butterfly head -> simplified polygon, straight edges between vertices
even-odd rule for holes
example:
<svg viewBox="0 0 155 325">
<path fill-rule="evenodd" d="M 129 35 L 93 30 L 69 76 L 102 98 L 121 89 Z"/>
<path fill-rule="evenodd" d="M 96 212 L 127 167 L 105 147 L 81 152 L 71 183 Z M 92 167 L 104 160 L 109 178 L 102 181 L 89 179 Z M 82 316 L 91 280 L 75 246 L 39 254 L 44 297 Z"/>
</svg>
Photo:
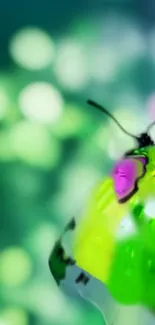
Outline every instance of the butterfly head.
<svg viewBox="0 0 155 325">
<path fill-rule="evenodd" d="M 152 122 L 147 128 L 146 132 L 143 133 L 138 136 L 132 134 L 124 129 L 124 128 L 110 112 L 100 105 L 95 102 L 91 100 L 88 100 L 88 104 L 98 109 L 103 112 L 111 118 L 118 126 L 124 133 L 135 139 L 137 143 L 137 147 L 139 148 L 143 148 L 152 145 L 154 145 L 154 142 L 149 134 L 149 132 L 152 126 L 155 125 L 155 121 Z"/>
</svg>

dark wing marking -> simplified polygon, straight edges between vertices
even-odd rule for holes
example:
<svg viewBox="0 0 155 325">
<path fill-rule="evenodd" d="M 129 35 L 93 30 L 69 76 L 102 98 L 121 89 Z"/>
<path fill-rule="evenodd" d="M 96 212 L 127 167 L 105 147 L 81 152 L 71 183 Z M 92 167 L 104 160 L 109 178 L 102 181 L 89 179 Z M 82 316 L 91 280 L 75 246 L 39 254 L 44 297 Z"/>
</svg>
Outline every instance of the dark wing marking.
<svg viewBox="0 0 155 325">
<path fill-rule="evenodd" d="M 87 275 L 86 276 L 84 272 L 81 272 L 78 277 L 77 277 L 75 281 L 76 283 L 80 283 L 80 282 L 84 284 L 85 286 L 89 281 L 89 277 Z"/>
<path fill-rule="evenodd" d="M 65 232 L 70 231 L 71 229 L 71 231 L 75 230 L 76 224 L 76 222 L 74 218 L 72 218 L 70 222 L 69 222 L 65 228 Z"/>
<path fill-rule="evenodd" d="M 50 255 L 49 260 L 49 267 L 52 274 L 54 278 L 58 285 L 60 284 L 60 281 L 64 279 L 66 274 L 66 268 L 70 265 L 74 265 L 75 263 L 75 261 L 70 257 L 66 257 L 64 248 L 63 247 L 61 243 L 61 240 L 58 240 L 55 245 Z"/>
</svg>

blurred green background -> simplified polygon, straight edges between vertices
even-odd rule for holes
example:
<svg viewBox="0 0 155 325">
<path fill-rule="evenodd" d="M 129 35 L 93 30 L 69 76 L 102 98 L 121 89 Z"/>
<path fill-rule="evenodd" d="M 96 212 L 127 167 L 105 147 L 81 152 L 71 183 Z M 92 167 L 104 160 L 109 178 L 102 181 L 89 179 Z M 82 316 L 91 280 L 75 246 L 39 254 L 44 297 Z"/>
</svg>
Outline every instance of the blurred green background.
<svg viewBox="0 0 155 325">
<path fill-rule="evenodd" d="M 71 2 L 53 2 L 48 0 L 2 1 L 0 5 L 0 172 L 1 209 L 0 221 L 0 325 L 67 325 L 104 324 L 102 316 L 92 307 L 74 302 L 64 297 L 57 287 L 48 268 L 48 256 L 55 240 L 71 216 L 78 214 L 83 204 L 84 198 L 90 187 L 99 179 L 109 172 L 114 161 L 135 144 L 125 135 L 103 115 L 87 106 L 86 101 L 89 98 L 96 100 L 109 109 L 130 132 L 137 133 L 144 131 L 149 122 L 155 118 L 155 33 L 154 22 L 155 4 L 151 1 L 104 1 L 98 0 Z"/>
</svg>

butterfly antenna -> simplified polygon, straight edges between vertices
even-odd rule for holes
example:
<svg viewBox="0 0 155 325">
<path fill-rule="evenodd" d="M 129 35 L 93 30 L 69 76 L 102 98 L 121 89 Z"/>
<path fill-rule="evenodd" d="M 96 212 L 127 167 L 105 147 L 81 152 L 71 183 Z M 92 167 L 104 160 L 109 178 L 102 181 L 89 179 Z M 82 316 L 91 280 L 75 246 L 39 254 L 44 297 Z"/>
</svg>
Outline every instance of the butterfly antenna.
<svg viewBox="0 0 155 325">
<path fill-rule="evenodd" d="M 146 131 L 147 134 L 154 125 L 155 125 L 155 121 L 153 121 L 148 127 Z"/>
<path fill-rule="evenodd" d="M 94 107 L 103 112 L 111 118 L 124 133 L 134 138 L 134 139 L 138 140 L 138 137 L 132 134 L 125 130 L 122 126 L 112 114 L 102 106 L 98 104 L 94 101 L 92 100 L 88 100 L 87 102 L 89 105 Z"/>
</svg>

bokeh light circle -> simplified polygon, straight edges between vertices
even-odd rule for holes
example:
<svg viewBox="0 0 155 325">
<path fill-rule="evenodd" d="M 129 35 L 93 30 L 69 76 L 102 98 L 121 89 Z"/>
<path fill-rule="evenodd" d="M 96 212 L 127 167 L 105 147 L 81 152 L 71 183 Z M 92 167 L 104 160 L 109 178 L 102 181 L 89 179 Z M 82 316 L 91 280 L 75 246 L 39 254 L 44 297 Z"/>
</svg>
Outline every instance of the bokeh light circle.
<svg viewBox="0 0 155 325">
<path fill-rule="evenodd" d="M 0 258 L 0 282 L 8 286 L 18 286 L 22 284 L 29 279 L 30 276 L 32 271 L 32 265 L 31 260 L 27 252 L 22 249 L 18 247 L 11 247 L 6 249 L 1 253 Z"/>
<path fill-rule="evenodd" d="M 15 125 L 12 129 L 10 133 L 10 139 L 13 153 L 16 157 L 32 165 L 39 167 L 47 168 L 51 168 L 55 166 L 58 162 L 60 158 L 61 154 L 61 148 L 58 141 L 52 137 L 46 128 L 42 125 L 38 125 L 37 123 L 33 122 L 22 121 Z"/>
<path fill-rule="evenodd" d="M 9 100 L 7 92 L 4 88 L 5 87 L 1 87 L 0 85 L 0 120 L 4 120 L 3 119 L 6 115 L 8 110 L 9 102 Z"/>
<path fill-rule="evenodd" d="M 76 91 L 80 90 L 86 85 L 88 78 L 87 66 L 87 62 L 84 48 L 77 41 L 73 40 L 65 40 L 59 45 L 58 50 L 58 51 L 55 63 L 55 73 L 61 85 L 65 88 L 71 91 Z"/>
<path fill-rule="evenodd" d="M 101 82 L 108 82 L 114 80 L 119 70 L 119 63 L 120 65 L 118 53 L 114 52 L 112 46 L 111 48 L 105 44 L 105 46 L 99 46 L 94 49 L 92 49 L 89 60 L 89 69 L 91 78 L 96 81 Z"/>
<path fill-rule="evenodd" d="M 28 325 L 28 317 L 25 311 L 19 308 L 11 307 L 1 310 L 0 323 L 0 325 L 23 325 Z M 1 318 L 2 320 L 2 324 L 1 323 Z"/>
<path fill-rule="evenodd" d="M 49 257 L 51 252 L 51 250 L 54 246 L 55 242 L 60 234 L 57 228 L 52 223 L 52 227 L 50 223 L 42 222 L 40 225 L 39 230 L 38 228 L 34 231 L 30 233 L 28 241 L 28 244 L 31 249 L 38 257 L 44 271 L 44 272 L 48 272 L 46 263 L 47 263 Z"/>
<path fill-rule="evenodd" d="M 19 96 L 19 105 L 24 115 L 30 119 L 35 120 L 39 122 L 46 123 L 53 123 L 57 121 L 61 115 L 63 110 L 63 100 L 61 95 L 57 89 L 53 86 L 52 85 L 45 82 L 37 82 L 29 85 L 22 90 Z"/>
<path fill-rule="evenodd" d="M 19 65 L 30 70 L 36 70 L 44 68 L 48 65 L 53 61 L 55 51 L 55 47 L 53 42 L 49 35 L 45 32 L 38 28 L 33 27 L 33 28 L 28 27 L 16 32 L 13 36 L 10 42 L 9 50 L 12 57 L 15 62 Z"/>
</svg>

